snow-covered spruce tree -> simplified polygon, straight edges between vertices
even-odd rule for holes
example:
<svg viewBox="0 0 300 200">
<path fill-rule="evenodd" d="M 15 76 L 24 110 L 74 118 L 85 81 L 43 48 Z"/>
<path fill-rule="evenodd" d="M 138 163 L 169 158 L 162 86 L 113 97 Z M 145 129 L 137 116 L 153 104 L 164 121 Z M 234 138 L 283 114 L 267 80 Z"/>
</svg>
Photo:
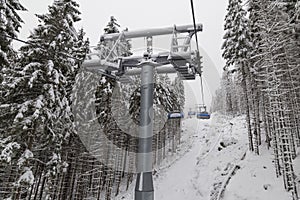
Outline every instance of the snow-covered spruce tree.
<svg viewBox="0 0 300 200">
<path fill-rule="evenodd" d="M 18 0 L 0 0 L 0 83 L 2 83 L 3 79 L 4 79 L 3 74 L 10 65 L 15 56 L 16 52 L 13 49 L 11 45 L 12 39 L 10 38 L 16 38 L 18 32 L 22 22 L 23 22 L 21 18 L 18 14 L 17 11 L 24 11 L 26 10 L 21 4 Z M 2 88 L 1 91 L 2 93 Z"/>
<path fill-rule="evenodd" d="M 279 13 L 284 17 L 282 17 L 283 31 L 281 35 L 286 45 L 283 49 L 285 55 L 284 60 L 287 64 L 283 68 L 286 73 L 285 79 L 282 82 L 284 88 L 288 88 L 289 92 L 287 97 L 288 101 L 287 103 L 292 112 L 291 113 L 290 120 L 292 124 L 293 130 L 293 140 L 298 148 L 300 145 L 300 97 L 300 75 L 299 77 L 300 71 L 298 65 L 300 61 L 300 52 L 299 54 L 300 46 L 297 42 L 298 38 L 293 36 L 295 36 L 295 29 L 299 22 L 299 13 L 297 13 L 300 5 L 294 0 L 282 0 L 282 6 L 278 6 L 278 10 L 284 10 Z M 293 156 L 295 156 L 295 152 L 293 152 Z"/>
<path fill-rule="evenodd" d="M 112 122 L 114 127 L 117 126 L 115 121 L 112 121 L 112 117 L 111 108 L 112 107 L 111 102 L 112 94 L 113 90 L 119 90 L 123 86 L 115 87 L 117 83 L 115 79 L 109 77 L 109 74 L 107 78 L 103 76 L 99 83 L 99 91 L 100 91 L 97 95 L 97 101 L 106 102 L 105 104 L 98 106 L 101 111 L 103 116 L 100 117 L 103 125 L 107 127 L 107 132 L 110 128 Z M 100 41 L 97 47 L 101 53 L 102 59 L 106 59 L 112 62 L 116 61 L 116 58 L 120 56 L 127 56 L 131 55 L 131 46 L 128 40 L 122 38 L 118 41 L 103 41 L 100 37 Z M 117 25 L 117 21 L 112 15 L 107 25 L 104 29 L 104 34 L 118 33 L 120 32 L 119 28 L 121 27 L 118 23 Z M 126 88 L 129 89 L 131 88 Z"/>
<path fill-rule="evenodd" d="M 236 115 L 240 115 L 243 113 L 245 113 L 245 105 L 244 105 L 245 100 L 243 95 L 239 95 L 243 93 L 243 89 L 241 86 L 241 84 L 237 84 L 241 82 L 239 79 L 239 78 L 240 77 L 235 75 L 235 71 L 233 70 L 234 71 L 230 71 L 231 75 L 231 84 L 232 96 L 231 94 L 232 102 L 233 114 Z"/>
<path fill-rule="evenodd" d="M 295 5 L 295 17 L 294 30 L 294 34 L 297 41 L 297 45 L 300 45 L 300 5 L 299 0 Z"/>
<path fill-rule="evenodd" d="M 222 79 L 221 83 L 223 90 L 224 88 L 225 97 L 224 101 L 226 106 L 225 113 L 227 115 L 232 115 L 233 113 L 233 107 L 232 96 L 235 95 L 231 92 L 233 92 L 232 87 L 232 82 L 231 73 L 228 71 L 223 71 Z"/>
<path fill-rule="evenodd" d="M 102 53 L 101 52 L 102 59 L 109 59 L 113 60 L 114 59 L 118 56 L 122 56 L 124 57 L 132 55 L 131 51 L 130 53 L 131 45 L 129 41 L 130 40 L 125 40 L 121 34 L 120 39 L 119 37 L 117 41 L 103 41 L 101 37 L 100 40 L 100 41 L 97 47 Z M 117 21 L 112 15 L 107 25 L 104 29 L 104 34 L 118 33 L 120 32 L 119 28 L 120 26 L 121 25 L 117 24 Z M 126 31 L 127 31 L 127 29 L 123 30 Z M 114 44 L 119 43 L 116 45 Z M 114 47 L 113 49 L 111 48 Z"/>
<path fill-rule="evenodd" d="M 251 1 L 250 8 L 250 19 L 252 22 L 252 39 L 255 45 L 251 58 L 254 64 L 253 68 L 253 73 L 258 81 L 259 87 L 263 96 L 263 117 L 265 122 L 266 130 L 272 139 L 271 144 L 274 151 L 274 162 L 277 176 L 283 175 L 285 189 L 292 192 L 294 200 L 298 198 L 292 161 L 295 156 L 295 145 L 299 145 L 299 122 L 297 122 L 299 114 L 299 98 L 298 94 L 299 82 L 299 71 L 297 66 L 299 62 L 299 46 L 296 41 L 297 39 L 294 34 L 294 22 L 297 17 L 293 15 L 294 11 L 295 1 Z"/>
<path fill-rule="evenodd" d="M 109 109 L 107 106 L 112 106 L 111 105 L 111 100 L 112 90 L 115 89 L 114 86 L 116 83 L 114 79 L 107 77 L 102 77 L 102 78 L 99 82 L 99 93 L 97 93 L 97 101 L 102 102 L 106 102 L 106 106 L 100 105 L 99 110 L 100 108 L 101 112 L 104 116 L 101 116 L 101 124 L 104 126 L 105 123 L 108 128 L 108 123 L 112 122 L 111 121 L 111 111 L 109 110 L 106 111 L 102 109 Z M 116 46 L 114 41 L 103 41 L 100 37 L 100 41 L 97 47 L 99 49 L 101 53 L 102 59 L 108 59 L 114 60 L 118 56 L 126 56 L 131 55 L 130 48 L 131 50 L 131 46 L 128 40 L 121 40 Z M 104 29 L 104 34 L 119 33 L 119 29 L 120 25 L 115 22 L 117 21 L 112 15 L 107 25 Z M 119 90 L 119 87 L 115 88 Z M 110 54 L 111 51 L 114 52 Z M 112 48 L 115 46 L 115 49 Z"/>
<path fill-rule="evenodd" d="M 26 10 L 18 0 L 0 0 L 0 122 L 1 120 L 0 127 L 0 186 L 3 192 L 9 191 L 9 188 L 5 185 L 9 179 L 6 172 L 6 168 L 10 163 L 14 155 L 14 151 L 20 147 L 19 144 L 10 141 L 9 134 L 6 134 L 6 130 L 11 126 L 7 123 L 6 119 L 10 114 L 10 110 L 9 105 L 5 103 L 4 97 L 6 96 L 8 88 L 7 86 L 7 82 L 15 64 L 16 55 L 16 51 L 12 48 L 12 38 L 17 38 L 17 33 L 21 27 L 23 21 L 17 12 Z M 0 198 L 2 199 L 2 194 L 0 194 Z"/>
<path fill-rule="evenodd" d="M 170 100 L 166 99 L 165 102 L 170 102 L 171 107 L 166 109 L 166 112 L 171 113 L 169 112 L 179 111 L 183 111 L 185 102 L 184 89 L 184 85 L 182 80 L 178 77 L 176 77 L 172 84 L 172 87 L 168 88 L 169 83 L 168 82 L 170 81 L 165 81 L 161 83 L 162 86 L 169 91 L 169 94 L 166 94 L 169 99 Z M 172 152 L 176 152 L 177 146 L 180 142 L 181 136 L 181 129 L 180 131 L 181 124 L 181 120 L 179 119 L 175 119 L 171 120 L 167 120 L 167 132 L 168 136 L 165 136 L 169 138 L 169 144 L 172 143 Z M 165 94 L 161 92 L 160 93 L 163 97 Z"/>
<path fill-rule="evenodd" d="M 276 171 L 278 177 L 281 173 L 279 161 L 279 153 L 278 149 L 279 145 L 278 140 L 275 134 L 271 134 L 275 132 L 274 127 L 276 126 L 272 123 L 274 120 L 274 113 L 269 109 L 270 103 L 269 99 L 270 95 L 269 94 L 270 90 L 267 89 L 270 82 L 270 77 L 268 72 L 270 65 L 269 59 L 266 59 L 266 56 L 270 51 L 266 48 L 265 37 L 269 37 L 266 23 L 267 23 L 265 19 L 269 17 L 261 17 L 267 15 L 268 11 L 268 5 L 272 2 L 270 1 L 251 0 L 249 3 L 249 15 L 250 23 L 251 39 L 253 43 L 255 48 L 252 49 L 250 58 L 252 75 L 256 81 L 257 85 L 260 89 L 259 93 L 261 94 L 261 101 L 262 111 L 261 115 L 263 120 L 264 131 L 266 135 L 266 141 L 269 147 L 271 145 L 270 140 L 272 137 L 272 144 L 274 152 L 274 163 Z"/>
<path fill-rule="evenodd" d="M 213 97 L 212 106 L 212 112 L 219 112 L 223 114 L 237 115 L 244 114 L 245 112 L 244 104 L 244 100 L 243 96 L 240 95 L 243 91 L 239 83 L 241 81 L 237 79 L 240 77 L 235 74 L 236 70 L 228 70 L 230 71 L 225 70 L 222 75 L 220 87 L 215 93 Z"/>
<path fill-rule="evenodd" d="M 176 108 L 179 110 L 183 110 L 184 108 L 185 101 L 184 86 L 183 81 L 178 77 L 176 77 L 173 84 L 173 91 L 175 95 L 177 98 L 178 103 L 179 107 L 180 108 Z M 167 84 L 164 85 L 167 87 Z"/>
<path fill-rule="evenodd" d="M 264 122 L 267 142 L 272 145 L 274 152 L 274 161 L 277 177 L 283 173 L 286 189 L 293 191 L 295 187 L 293 179 L 293 168 L 290 161 L 295 155 L 295 146 L 298 142 L 298 138 L 299 129 L 297 121 L 299 114 L 298 94 L 298 85 L 299 70 L 296 66 L 299 61 L 299 52 L 296 41 L 297 37 L 293 37 L 294 33 L 293 24 L 296 17 L 291 15 L 295 11 L 288 11 L 292 2 L 280 1 L 275 2 L 269 1 L 260 1 L 252 0 L 250 3 L 250 19 L 251 39 L 255 47 L 252 51 L 250 61 L 252 63 L 251 68 L 252 74 L 258 85 L 260 90 L 262 109 L 261 115 Z M 269 138 L 273 138 L 271 144 Z"/>
<path fill-rule="evenodd" d="M 228 84 L 229 86 L 228 79 L 228 74 L 229 74 L 228 70 L 224 70 L 222 74 L 222 77 L 220 81 L 220 86 L 215 92 L 215 94 L 212 99 L 212 103 L 211 108 L 212 106 L 212 112 L 218 112 L 222 114 L 228 114 L 228 107 L 232 104 L 227 102 L 228 98 L 226 98 L 232 94 L 228 94 L 228 93 L 232 92 L 227 89 L 229 89 Z M 231 98 L 230 99 L 231 101 Z"/>
<path fill-rule="evenodd" d="M 51 190 L 51 180 L 60 169 L 61 163 L 61 151 L 62 145 L 67 137 L 73 134 L 74 130 L 70 105 L 71 101 L 70 96 L 72 84 L 82 60 L 78 60 L 85 56 L 86 50 L 86 43 L 83 39 L 83 30 L 79 36 L 74 27 L 74 23 L 80 20 L 78 8 L 78 4 L 71 0 L 56 0 L 49 8 L 49 13 L 42 15 L 37 15 L 39 22 L 38 26 L 29 37 L 28 45 L 21 47 L 21 56 L 18 67 L 15 68 L 14 77 L 9 84 L 10 90 L 5 102 L 10 105 L 10 115 L 7 120 L 10 127 L 6 129 L 5 133 L 9 139 L 10 144 L 17 144 L 19 149 L 11 160 L 11 165 L 17 165 L 19 169 L 18 172 L 20 176 L 15 179 L 15 191 L 11 191 L 13 198 L 19 198 L 23 189 L 25 194 L 32 183 L 32 175 L 30 180 L 23 178 L 24 174 L 33 174 L 38 163 L 46 170 L 43 174 L 49 177 L 47 187 Z M 36 173 L 43 173 L 39 171 Z"/>
<path fill-rule="evenodd" d="M 215 93 L 212 98 L 211 112 L 218 112 L 224 114 L 225 112 L 225 107 L 224 103 L 225 105 L 224 91 L 220 88 L 218 88 L 215 92 Z"/>
<path fill-rule="evenodd" d="M 4 97 L 7 90 L 6 83 L 10 73 L 13 67 L 15 58 L 16 58 L 16 53 L 11 44 L 12 42 L 12 38 L 16 38 L 18 32 L 22 22 L 23 22 L 21 18 L 16 11 L 23 11 L 27 10 L 21 5 L 18 0 L 0 0 L 0 114 L 0 118 L 5 120 L 7 112 L 9 112 L 9 108 L 7 109 L 4 103 Z M 4 120 L 1 120 L 0 127 L 0 141 L 2 137 L 2 133 L 8 125 Z M 4 160 L 7 158 L 3 158 Z"/>
<path fill-rule="evenodd" d="M 254 142 L 251 126 L 250 109 L 251 101 L 250 97 L 251 92 L 249 64 L 248 59 L 250 50 L 252 49 L 252 44 L 250 41 L 250 36 L 248 26 L 248 20 L 246 17 L 246 11 L 243 9 L 241 0 L 229 0 L 229 4 L 227 9 L 227 13 L 225 19 L 225 23 L 224 30 L 225 28 L 224 42 L 222 46 L 223 52 L 222 56 L 226 60 L 226 64 L 225 69 L 231 66 L 237 67 L 242 77 L 242 85 L 244 92 L 244 96 L 246 103 L 246 115 L 248 128 L 249 148 L 252 152 L 254 149 L 256 154 L 260 154 L 259 153 L 257 138 L 258 137 L 254 137 Z M 258 133 L 255 130 L 254 133 Z"/>
<path fill-rule="evenodd" d="M 257 128 L 259 139 L 259 143 L 261 143 L 261 128 L 260 117 L 262 117 L 265 135 L 265 141 L 270 148 L 270 133 L 267 127 L 268 127 L 267 119 L 264 115 L 265 111 L 265 107 L 266 101 L 265 103 L 264 92 L 260 89 L 265 88 L 264 81 L 265 83 L 266 77 L 262 77 L 264 76 L 263 70 L 258 63 L 262 60 L 261 54 L 262 56 L 263 52 L 261 48 L 262 45 L 262 32 L 267 31 L 263 28 L 265 23 L 261 15 L 265 13 L 261 12 L 268 2 L 264 1 L 256 0 L 252 0 L 248 2 L 249 20 L 249 27 L 251 35 L 251 40 L 253 44 L 253 47 L 250 53 L 250 59 L 249 59 L 251 75 L 251 82 L 253 86 L 252 88 L 253 98 L 252 97 L 253 103 L 253 114 L 254 118 L 253 123 Z M 264 111 L 259 110 L 261 107 Z"/>
<path fill-rule="evenodd" d="M 113 191 L 111 190 L 113 184 L 117 185 L 117 192 L 118 194 L 121 179 L 125 176 L 124 173 L 114 169 L 120 169 L 120 164 L 122 161 L 127 162 L 132 159 L 127 157 L 128 155 L 126 151 L 130 148 L 135 148 L 136 144 L 136 140 L 132 139 L 131 135 L 123 132 L 126 128 L 126 124 L 120 130 L 120 123 L 123 123 L 124 118 L 118 112 L 125 109 L 126 105 L 123 98 L 122 99 L 119 95 L 117 100 L 111 98 L 116 98 L 115 94 L 117 93 L 123 95 L 120 91 L 120 87 L 114 78 L 110 77 L 109 71 L 106 71 L 107 75 L 103 75 L 100 79 L 97 87 L 95 96 L 96 110 L 99 123 L 103 131 L 103 133 L 109 140 L 107 144 L 103 145 L 104 149 L 102 150 L 106 152 L 105 162 L 106 166 L 103 170 L 106 175 L 105 180 L 105 184 L 103 187 L 105 191 L 105 195 L 108 200 L 111 196 Z M 100 38 L 100 41 L 97 48 L 101 53 L 102 59 L 106 59 L 111 62 L 115 62 L 117 57 L 122 56 L 127 56 L 131 55 L 130 50 L 131 46 L 128 40 L 121 38 L 117 41 L 105 41 Z M 120 25 L 118 25 L 115 18 L 112 16 L 104 30 L 104 34 L 120 33 L 119 29 Z M 127 179 L 132 180 L 132 174 L 127 172 Z M 118 150 L 116 146 L 122 147 L 123 153 Z M 133 166 L 129 166 L 128 169 L 133 169 Z M 126 158 L 122 158 L 122 156 L 126 156 Z M 133 161 L 131 165 L 135 165 Z M 122 165 L 126 166 L 126 162 Z"/>
</svg>

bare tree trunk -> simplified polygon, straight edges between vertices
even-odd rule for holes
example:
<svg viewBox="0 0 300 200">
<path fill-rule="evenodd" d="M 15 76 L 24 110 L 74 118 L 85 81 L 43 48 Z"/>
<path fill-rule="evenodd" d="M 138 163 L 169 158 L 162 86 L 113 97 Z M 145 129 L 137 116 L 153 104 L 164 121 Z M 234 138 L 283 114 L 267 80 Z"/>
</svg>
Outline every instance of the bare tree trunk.
<svg viewBox="0 0 300 200">
<path fill-rule="evenodd" d="M 247 76 L 244 68 L 245 68 L 246 63 L 241 66 L 242 76 L 242 87 L 244 91 L 244 98 L 246 102 L 245 101 L 246 113 L 246 118 L 247 124 L 248 134 L 249 150 L 252 151 L 254 150 L 253 141 L 253 139 L 251 129 L 250 111 L 250 106 L 248 94 L 247 83 Z"/>
</svg>

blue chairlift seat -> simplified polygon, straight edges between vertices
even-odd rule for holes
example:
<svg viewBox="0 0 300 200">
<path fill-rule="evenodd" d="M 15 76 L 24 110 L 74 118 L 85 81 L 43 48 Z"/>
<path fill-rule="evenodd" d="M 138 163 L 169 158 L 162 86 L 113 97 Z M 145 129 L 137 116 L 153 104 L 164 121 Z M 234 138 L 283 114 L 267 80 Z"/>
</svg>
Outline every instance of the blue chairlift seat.
<svg viewBox="0 0 300 200">
<path fill-rule="evenodd" d="M 179 112 L 172 112 L 168 113 L 168 119 L 177 119 L 184 118 L 184 113 L 182 112 L 177 111 Z"/>
<path fill-rule="evenodd" d="M 210 119 L 210 114 L 207 112 L 199 112 L 201 113 L 197 113 L 197 118 L 200 119 Z"/>
</svg>

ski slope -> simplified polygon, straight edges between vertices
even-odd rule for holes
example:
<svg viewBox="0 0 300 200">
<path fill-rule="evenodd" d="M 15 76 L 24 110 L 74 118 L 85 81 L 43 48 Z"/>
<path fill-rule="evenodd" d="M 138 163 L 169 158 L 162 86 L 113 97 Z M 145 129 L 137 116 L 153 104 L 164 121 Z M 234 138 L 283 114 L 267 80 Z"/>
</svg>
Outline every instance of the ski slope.
<svg viewBox="0 0 300 200">
<path fill-rule="evenodd" d="M 276 200 L 289 200 L 289 194 L 283 190 L 283 186 L 282 177 L 276 179 L 272 163 L 272 151 L 262 148 L 262 156 L 256 156 L 247 151 L 247 135 L 244 117 L 239 117 L 232 119 L 216 114 L 210 120 L 186 119 L 183 122 L 183 132 L 182 141 L 176 153 L 165 160 L 154 175 L 155 195 L 155 200 L 217 200 L 221 199 L 226 200 L 265 200 L 269 199 Z M 121 194 L 115 199 L 123 199 L 130 200 L 134 199 L 133 195 L 135 182 L 128 191 Z"/>
</svg>

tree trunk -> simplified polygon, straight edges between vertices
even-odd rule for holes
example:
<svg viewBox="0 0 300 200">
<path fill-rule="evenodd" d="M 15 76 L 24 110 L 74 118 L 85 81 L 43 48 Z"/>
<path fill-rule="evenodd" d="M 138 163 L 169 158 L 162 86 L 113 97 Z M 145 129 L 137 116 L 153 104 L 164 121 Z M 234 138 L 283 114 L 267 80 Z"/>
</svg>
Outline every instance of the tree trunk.
<svg viewBox="0 0 300 200">
<path fill-rule="evenodd" d="M 244 95 L 246 111 L 246 120 L 247 124 L 248 134 L 249 150 L 252 151 L 254 150 L 253 142 L 253 138 L 251 130 L 251 126 L 250 111 L 248 92 L 247 85 L 247 75 L 245 71 L 245 63 L 243 63 L 241 67 L 242 75 L 242 87 L 244 91 Z"/>
</svg>

